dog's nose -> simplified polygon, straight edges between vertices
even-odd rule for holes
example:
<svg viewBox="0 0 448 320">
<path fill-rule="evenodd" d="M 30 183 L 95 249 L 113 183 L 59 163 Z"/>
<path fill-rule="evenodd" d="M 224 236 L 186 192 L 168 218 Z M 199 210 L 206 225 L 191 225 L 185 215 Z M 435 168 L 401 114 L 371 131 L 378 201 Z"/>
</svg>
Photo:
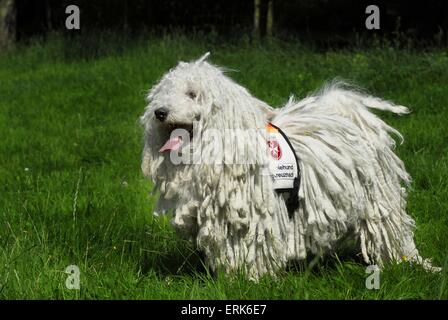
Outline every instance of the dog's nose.
<svg viewBox="0 0 448 320">
<path fill-rule="evenodd" d="M 155 113 L 155 115 L 158 120 L 163 122 L 167 117 L 168 115 L 168 109 L 164 107 L 160 107 L 162 108 L 159 108 L 154 111 Z"/>
</svg>

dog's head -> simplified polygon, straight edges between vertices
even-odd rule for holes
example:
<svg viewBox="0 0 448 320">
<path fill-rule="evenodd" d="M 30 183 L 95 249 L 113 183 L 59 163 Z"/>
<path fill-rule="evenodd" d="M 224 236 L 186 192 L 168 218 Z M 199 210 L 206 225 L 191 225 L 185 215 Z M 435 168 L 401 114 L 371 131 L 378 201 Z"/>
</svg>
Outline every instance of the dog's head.
<svg viewBox="0 0 448 320">
<path fill-rule="evenodd" d="M 164 202 L 176 207 L 180 216 L 196 216 L 205 194 L 214 193 L 214 201 L 220 201 L 219 206 L 224 206 L 227 198 L 231 198 L 232 186 L 238 185 L 244 181 L 270 189 L 270 177 L 267 182 L 261 174 L 261 169 L 266 163 L 266 139 L 260 132 L 266 132 L 265 125 L 275 113 L 270 106 L 254 97 L 244 88 L 225 75 L 222 69 L 206 61 L 208 53 L 199 59 L 188 63 L 180 62 L 162 77 L 160 81 L 151 89 L 147 97 L 148 105 L 141 120 L 145 130 L 145 144 L 143 152 L 142 170 L 144 174 L 155 182 L 156 190 L 160 190 L 159 204 Z M 192 162 L 176 164 L 172 161 L 173 154 L 185 154 L 192 150 Z M 189 144 L 174 132 L 178 130 L 188 133 Z M 252 196 L 261 201 L 258 193 Z M 259 203 L 259 207 L 266 207 L 266 203 Z M 258 188 L 247 188 L 256 193 Z M 215 197 L 219 192 L 221 197 Z"/>
<path fill-rule="evenodd" d="M 239 174 L 244 171 L 242 165 L 233 166 L 232 164 L 243 164 L 248 167 L 252 164 L 265 163 L 263 152 L 266 144 L 264 137 L 258 134 L 257 130 L 265 131 L 266 122 L 274 115 L 274 111 L 270 106 L 254 97 L 244 88 L 225 75 L 222 69 L 206 61 L 208 53 L 199 59 L 188 63 L 180 62 L 162 77 L 160 81 L 152 88 L 147 96 L 148 104 L 141 119 L 145 132 L 142 166 L 143 173 L 154 181 L 162 193 L 170 194 L 170 189 L 179 193 L 181 189 L 180 185 L 189 180 L 191 176 L 200 175 L 205 179 L 208 174 L 215 180 L 221 170 L 219 164 L 226 164 L 226 169 Z M 172 158 L 174 154 L 190 155 L 191 162 L 173 163 Z M 219 166 L 208 166 L 215 163 Z"/>
<path fill-rule="evenodd" d="M 171 134 L 175 129 L 185 129 L 191 136 L 193 129 L 193 123 L 199 121 L 204 117 L 210 109 L 213 99 L 213 84 L 209 82 L 223 75 L 221 70 L 205 61 L 208 53 L 198 60 L 189 63 L 179 62 L 177 66 L 164 75 L 160 81 L 152 88 L 147 96 L 148 105 L 142 118 L 142 122 L 148 131 L 152 127 L 156 130 L 161 140 L 154 143 L 164 143 L 168 141 Z M 155 147 L 162 148 L 163 144 Z"/>
<path fill-rule="evenodd" d="M 161 150 L 170 150 L 178 146 L 177 141 L 170 141 L 170 136 L 174 129 L 185 129 L 192 138 L 193 131 L 193 123 L 201 123 L 207 118 L 209 122 L 214 118 L 221 122 L 217 127 L 224 128 L 247 127 L 247 124 L 238 125 L 241 116 L 237 113 L 253 112 L 252 108 L 255 104 L 258 108 L 255 112 L 265 112 L 267 119 L 273 115 L 273 110 L 265 103 L 251 96 L 246 89 L 235 83 L 225 75 L 222 69 L 207 62 L 208 52 L 199 59 L 189 63 L 179 62 L 177 66 L 164 75 L 160 81 L 152 88 L 147 96 L 148 105 L 141 120 L 147 131 L 152 129 L 157 130 L 160 141 L 154 141 Z M 227 115 L 229 123 L 223 124 Z"/>
</svg>

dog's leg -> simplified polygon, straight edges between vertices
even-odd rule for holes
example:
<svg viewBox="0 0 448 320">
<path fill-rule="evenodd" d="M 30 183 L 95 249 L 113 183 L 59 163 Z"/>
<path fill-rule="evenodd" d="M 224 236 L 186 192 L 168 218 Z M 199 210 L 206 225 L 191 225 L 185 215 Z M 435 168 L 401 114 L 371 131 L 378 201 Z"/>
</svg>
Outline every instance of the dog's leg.
<svg viewBox="0 0 448 320">
<path fill-rule="evenodd" d="M 420 255 L 416 247 L 413 237 L 413 232 L 414 222 L 410 217 L 406 215 L 405 219 L 400 218 L 396 219 L 390 216 L 377 221 L 369 221 L 365 220 L 361 221 L 358 233 L 360 236 L 360 244 L 363 257 L 366 263 L 374 263 L 382 267 L 386 262 L 391 261 L 400 263 L 407 261 L 421 265 L 426 271 L 437 272 L 442 269 L 432 266 L 430 259 L 423 259 Z"/>
</svg>

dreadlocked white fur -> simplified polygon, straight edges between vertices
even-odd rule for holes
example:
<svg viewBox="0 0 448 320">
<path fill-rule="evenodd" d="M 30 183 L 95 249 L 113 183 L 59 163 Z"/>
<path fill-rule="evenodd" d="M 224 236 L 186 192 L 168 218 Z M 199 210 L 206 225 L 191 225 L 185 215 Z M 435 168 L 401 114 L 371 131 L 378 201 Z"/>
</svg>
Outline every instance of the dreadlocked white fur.
<svg viewBox="0 0 448 320">
<path fill-rule="evenodd" d="M 143 154 L 142 169 L 145 175 L 153 180 L 160 195 L 155 214 L 174 213 L 173 225 L 181 234 L 190 239 L 205 253 L 207 262 L 213 269 L 222 268 L 227 272 L 244 269 L 250 277 L 256 279 L 266 273 L 272 274 L 291 260 L 305 259 L 309 254 L 319 255 L 338 250 L 338 241 L 348 235 L 355 240 L 366 263 L 375 263 L 381 266 L 387 261 L 414 261 L 430 271 L 437 269 L 419 255 L 413 240 L 414 221 L 405 211 L 406 190 L 402 185 L 408 186 L 411 181 L 402 161 L 393 153 L 395 142 L 388 133 L 403 136 L 368 110 L 370 108 L 390 111 L 399 115 L 408 113 L 408 108 L 362 94 L 339 83 L 333 83 L 317 94 L 297 102 L 292 97 L 282 109 L 274 109 L 251 95 L 247 90 L 224 75 L 222 70 L 206 61 L 205 57 L 190 63 L 181 62 L 171 70 L 153 87 L 148 96 L 149 105 L 141 119 L 145 129 L 145 142 Z M 290 218 L 282 195 L 274 190 L 271 177 L 262 173 L 267 157 L 265 136 L 247 129 L 263 131 L 268 121 L 282 129 L 288 137 L 298 156 L 301 175 L 299 207 Z M 209 161 L 173 165 L 169 153 L 158 152 L 174 128 L 191 126 L 194 121 L 196 125 L 190 146 L 192 154 Z M 239 131 L 238 137 L 229 147 L 225 134 L 220 134 L 221 143 L 228 146 L 223 152 L 216 152 L 216 138 L 205 133 L 211 129 Z M 153 111 L 163 107 L 169 112 L 163 122 L 156 118 Z M 236 155 L 244 151 L 247 162 L 236 162 Z"/>
</svg>

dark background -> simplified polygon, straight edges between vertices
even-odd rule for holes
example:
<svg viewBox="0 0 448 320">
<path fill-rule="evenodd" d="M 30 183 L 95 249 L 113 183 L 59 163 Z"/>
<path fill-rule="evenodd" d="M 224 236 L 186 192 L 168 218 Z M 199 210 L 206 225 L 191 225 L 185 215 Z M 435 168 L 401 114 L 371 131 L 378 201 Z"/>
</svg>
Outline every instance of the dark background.
<svg viewBox="0 0 448 320">
<path fill-rule="evenodd" d="M 254 0 L 191 0 L 187 1 L 175 0 L 45 0 L 15 0 L 16 10 L 16 40 L 23 41 L 38 36 L 45 36 L 50 30 L 65 33 L 74 32 L 65 29 L 66 7 L 70 4 L 78 5 L 81 11 L 81 29 L 77 33 L 88 33 L 94 30 L 118 32 L 124 32 L 130 36 L 138 35 L 149 31 L 155 33 L 169 32 L 175 30 L 187 33 L 210 33 L 229 38 L 245 35 L 254 36 Z M 403 0 L 376 0 L 372 1 L 356 0 L 271 0 L 273 16 L 272 35 L 279 38 L 292 37 L 306 41 L 337 46 L 344 46 L 360 39 L 369 39 L 374 35 L 380 38 L 412 41 L 417 45 L 446 45 L 448 28 L 448 0 L 409 1 Z M 375 4 L 380 8 L 381 30 L 367 30 L 365 26 L 366 15 L 365 10 L 369 4 Z M 265 16 L 269 0 L 260 0 L 261 16 Z M 262 39 L 266 34 L 265 22 L 262 18 L 259 35 Z"/>
</svg>

